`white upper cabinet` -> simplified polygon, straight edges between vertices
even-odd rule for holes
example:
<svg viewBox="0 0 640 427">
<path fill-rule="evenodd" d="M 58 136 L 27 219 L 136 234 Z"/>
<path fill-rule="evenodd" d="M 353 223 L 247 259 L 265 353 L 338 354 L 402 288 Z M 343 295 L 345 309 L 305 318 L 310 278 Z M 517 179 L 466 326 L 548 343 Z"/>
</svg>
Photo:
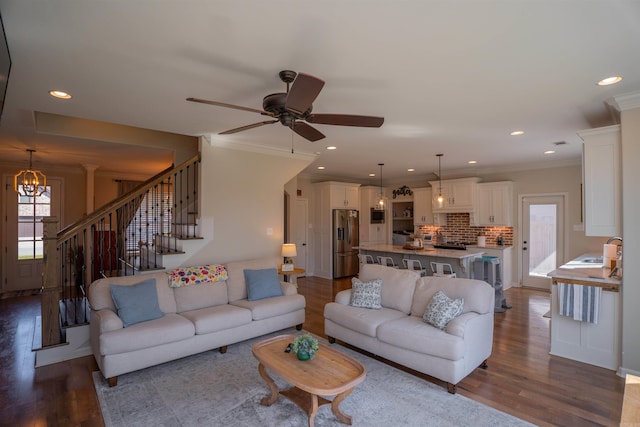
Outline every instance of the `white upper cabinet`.
<svg viewBox="0 0 640 427">
<path fill-rule="evenodd" d="M 426 187 L 422 188 L 414 188 L 413 191 L 414 202 L 413 206 L 414 216 L 414 225 L 437 225 L 439 226 L 446 225 L 446 214 L 433 214 L 432 209 L 432 188 Z"/>
<path fill-rule="evenodd" d="M 619 236 L 621 232 L 621 155 L 620 151 L 621 143 L 620 125 L 606 127 L 583 131 L 577 134 L 583 139 L 583 161 L 585 232 L 586 236 Z"/>
<path fill-rule="evenodd" d="M 356 184 L 335 182 L 329 182 L 327 183 L 330 193 L 330 204 L 332 209 L 341 209 L 345 208 L 350 209 L 360 209 L 359 188 L 360 184 Z"/>
<path fill-rule="evenodd" d="M 450 213 L 473 212 L 476 205 L 476 188 L 479 178 L 468 178 L 448 180 L 438 181 L 429 181 L 432 188 L 432 213 Z M 443 206 L 439 206 L 437 198 L 441 187 L 444 199 Z"/>
<path fill-rule="evenodd" d="M 473 215 L 472 225 L 481 226 L 512 226 L 513 182 L 503 181 L 505 182 L 482 183 L 477 185 L 477 208 Z"/>
</svg>

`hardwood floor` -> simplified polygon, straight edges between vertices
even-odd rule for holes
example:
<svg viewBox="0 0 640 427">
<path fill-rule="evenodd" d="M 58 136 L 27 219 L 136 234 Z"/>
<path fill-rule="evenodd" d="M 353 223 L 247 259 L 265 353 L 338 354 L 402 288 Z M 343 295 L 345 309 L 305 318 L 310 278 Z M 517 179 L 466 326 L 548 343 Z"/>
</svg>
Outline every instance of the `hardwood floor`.
<svg viewBox="0 0 640 427">
<path fill-rule="evenodd" d="M 542 316 L 549 308 L 549 293 L 518 288 L 505 291 L 506 298 L 513 308 L 505 313 L 495 315 L 494 349 L 487 370 L 478 369 L 458 384 L 457 393 L 541 426 L 618 426 L 620 418 L 625 381 L 612 371 L 549 355 L 549 319 Z M 92 356 L 34 369 L 35 357 L 31 350 L 35 317 L 40 313 L 40 297 L 29 296 L 0 300 L 0 426 L 104 426 L 90 373 L 98 368 Z M 324 337 L 323 305 L 332 300 L 337 292 L 350 287 L 350 279 L 330 280 L 310 277 L 298 279 L 299 292 L 307 298 L 305 329 Z M 427 381 L 443 386 L 439 380 L 408 370 Z"/>
</svg>

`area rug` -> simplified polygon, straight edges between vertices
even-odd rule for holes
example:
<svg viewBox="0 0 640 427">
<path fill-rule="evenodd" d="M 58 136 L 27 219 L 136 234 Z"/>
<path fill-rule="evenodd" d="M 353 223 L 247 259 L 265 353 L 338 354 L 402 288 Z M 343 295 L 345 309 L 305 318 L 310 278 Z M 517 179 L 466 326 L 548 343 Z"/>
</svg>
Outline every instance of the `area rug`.
<svg viewBox="0 0 640 427">
<path fill-rule="evenodd" d="M 258 364 L 251 351 L 251 344 L 267 337 L 262 337 L 229 346 L 226 354 L 211 351 L 120 376 L 116 387 L 110 388 L 100 372 L 94 372 L 93 378 L 106 427 L 169 426 L 271 426 L 275 427 L 308 425 L 307 415 L 294 404 L 282 397 L 270 407 L 261 406 L 260 399 L 270 393 L 257 368 Z M 453 395 L 440 387 L 337 344 L 332 345 L 362 362 L 367 370 L 366 379 L 339 405 L 345 414 L 352 415 L 353 426 L 531 426 L 531 424 L 457 394 Z M 345 426 L 335 418 L 328 405 L 320 407 L 315 418 L 315 426 Z M 274 375 L 277 385 L 282 388 L 288 385 Z M 269 336 L 285 333 L 300 334 L 292 328 Z"/>
</svg>

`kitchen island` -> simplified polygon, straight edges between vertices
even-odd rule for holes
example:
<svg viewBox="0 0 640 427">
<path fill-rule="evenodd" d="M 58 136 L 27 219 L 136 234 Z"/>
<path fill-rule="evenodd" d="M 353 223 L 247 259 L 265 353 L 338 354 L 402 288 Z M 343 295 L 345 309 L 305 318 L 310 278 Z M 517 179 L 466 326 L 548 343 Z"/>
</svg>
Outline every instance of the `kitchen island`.
<svg viewBox="0 0 640 427">
<path fill-rule="evenodd" d="M 375 260 L 377 256 L 388 256 L 392 257 L 397 265 L 402 266 L 402 258 L 419 260 L 430 275 L 430 262 L 439 262 L 451 264 L 454 271 L 458 277 L 467 278 L 471 278 L 473 268 L 471 264 L 475 258 L 482 256 L 485 252 L 480 248 L 468 248 L 464 250 L 448 249 L 438 249 L 430 247 L 411 249 L 407 249 L 402 246 L 380 244 L 376 245 L 362 246 L 358 247 L 360 254 L 367 254 L 372 255 Z"/>
<path fill-rule="evenodd" d="M 565 264 L 548 274 L 552 279 L 551 314 L 551 345 L 550 354 L 567 358 L 617 371 L 620 365 L 621 341 L 620 314 L 620 288 L 622 280 L 618 277 L 610 277 L 611 269 L 602 267 L 602 254 L 587 253 Z M 560 283 L 597 287 L 602 289 L 597 323 L 591 323 L 575 320 L 571 317 L 560 315 L 560 303 L 558 295 L 558 287 Z"/>
</svg>

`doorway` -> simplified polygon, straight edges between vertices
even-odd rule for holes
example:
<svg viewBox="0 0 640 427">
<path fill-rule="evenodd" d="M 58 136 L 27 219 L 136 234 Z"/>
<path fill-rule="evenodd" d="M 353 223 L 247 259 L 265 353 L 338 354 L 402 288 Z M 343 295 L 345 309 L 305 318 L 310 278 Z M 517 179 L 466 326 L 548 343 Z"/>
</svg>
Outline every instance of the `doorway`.
<svg viewBox="0 0 640 427">
<path fill-rule="evenodd" d="M 42 195 L 35 197 L 27 197 L 18 195 L 14 190 L 13 176 L 5 175 L 4 214 L 5 221 L 3 225 L 3 245 L 5 253 L 3 269 L 4 273 L 2 292 L 12 292 L 38 289 L 42 288 L 43 254 L 43 243 L 42 239 L 43 231 L 42 217 L 51 216 L 58 218 L 59 224 L 64 224 L 61 216 L 62 184 L 62 179 L 48 178 L 46 189 Z"/>
<path fill-rule="evenodd" d="M 528 287 L 550 291 L 551 281 L 547 274 L 557 268 L 563 263 L 565 247 L 565 210 L 566 194 L 554 194 L 552 195 L 524 195 L 520 196 L 521 223 L 522 227 L 521 246 L 521 282 L 523 287 Z"/>
<path fill-rule="evenodd" d="M 293 221 L 292 228 L 292 242 L 296 244 L 297 252 L 297 256 L 295 260 L 296 267 L 302 268 L 306 270 L 308 269 L 308 243 L 308 203 L 307 199 L 296 198 L 294 204 L 294 209 L 292 217 Z"/>
</svg>

